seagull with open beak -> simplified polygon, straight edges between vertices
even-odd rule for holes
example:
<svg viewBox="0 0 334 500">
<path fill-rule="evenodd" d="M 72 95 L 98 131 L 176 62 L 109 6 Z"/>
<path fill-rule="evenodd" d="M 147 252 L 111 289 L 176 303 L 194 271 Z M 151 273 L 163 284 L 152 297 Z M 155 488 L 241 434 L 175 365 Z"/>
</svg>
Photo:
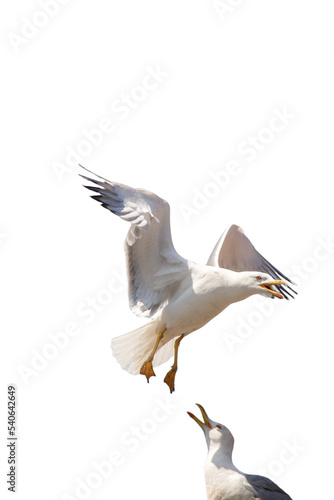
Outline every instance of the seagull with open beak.
<svg viewBox="0 0 334 500">
<path fill-rule="evenodd" d="M 174 354 L 174 361 L 164 380 L 172 393 L 175 388 L 175 375 L 178 368 L 178 352 L 181 341 L 191 333 L 201 328 L 230 305 L 256 294 L 268 297 L 282 299 L 292 297 L 295 292 L 288 284 L 290 280 L 258 252 L 243 232 L 241 228 L 235 225 L 230 226 L 219 239 L 206 264 L 197 263 L 186 259 L 176 252 L 172 240 L 170 226 L 170 210 L 167 202 L 153 193 L 143 189 L 135 189 L 119 183 L 112 182 L 94 174 L 93 177 L 81 176 L 92 184 L 85 186 L 95 194 L 91 197 L 101 203 L 104 208 L 128 222 L 130 226 L 124 246 L 127 260 L 129 302 L 132 310 L 136 315 L 151 318 L 151 321 L 130 332 L 112 339 L 113 354 L 124 369 L 133 374 L 143 374 L 148 381 L 155 373 L 153 367 L 162 364 Z"/>
<path fill-rule="evenodd" d="M 188 411 L 189 416 L 196 421 L 204 433 L 208 448 L 208 453 L 205 465 L 205 476 L 208 500 L 291 500 L 291 497 L 272 481 L 265 477 L 257 475 L 246 474 L 237 469 L 233 464 L 232 457 L 234 442 L 233 436 L 227 427 L 210 419 L 202 406 L 197 404 L 202 414 L 204 422 Z"/>
</svg>

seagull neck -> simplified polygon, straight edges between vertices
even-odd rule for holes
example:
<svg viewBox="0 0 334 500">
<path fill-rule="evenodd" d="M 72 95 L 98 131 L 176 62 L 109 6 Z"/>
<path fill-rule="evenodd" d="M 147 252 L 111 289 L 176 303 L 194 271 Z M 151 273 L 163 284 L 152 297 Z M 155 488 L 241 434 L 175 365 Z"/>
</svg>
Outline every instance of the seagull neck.
<svg viewBox="0 0 334 500">
<path fill-rule="evenodd" d="M 226 449 L 221 443 L 217 442 L 210 442 L 207 460 L 213 464 L 218 468 L 237 470 L 233 463 L 232 458 L 232 453 L 233 449 Z"/>
<path fill-rule="evenodd" d="M 238 302 L 247 298 L 253 294 L 249 287 L 245 286 L 242 278 L 242 274 L 238 272 L 224 269 L 220 270 L 224 284 L 223 293 L 225 297 L 227 291 L 230 303 Z"/>
</svg>

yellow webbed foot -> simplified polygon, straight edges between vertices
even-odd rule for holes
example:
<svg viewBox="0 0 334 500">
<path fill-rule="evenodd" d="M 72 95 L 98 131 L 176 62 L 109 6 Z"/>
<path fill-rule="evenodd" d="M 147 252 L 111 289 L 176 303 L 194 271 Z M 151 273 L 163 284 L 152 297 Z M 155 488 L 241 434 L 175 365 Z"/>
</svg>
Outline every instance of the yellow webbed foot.
<svg viewBox="0 0 334 500">
<path fill-rule="evenodd" d="M 140 373 L 141 374 L 146 376 L 147 380 L 148 383 L 150 378 L 150 377 L 155 376 L 155 371 L 154 373 L 152 362 L 150 361 L 146 361 L 141 368 Z"/>
<path fill-rule="evenodd" d="M 164 382 L 169 386 L 170 392 L 171 393 L 175 391 L 175 378 L 176 372 L 177 370 L 172 367 L 172 368 L 166 375 L 164 379 Z"/>
</svg>

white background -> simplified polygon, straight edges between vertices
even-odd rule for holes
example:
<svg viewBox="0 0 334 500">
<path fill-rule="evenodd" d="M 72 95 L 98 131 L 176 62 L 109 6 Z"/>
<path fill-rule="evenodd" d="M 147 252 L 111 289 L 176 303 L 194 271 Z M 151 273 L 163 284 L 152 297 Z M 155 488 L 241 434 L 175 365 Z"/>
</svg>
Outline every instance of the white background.
<svg viewBox="0 0 334 500">
<path fill-rule="evenodd" d="M 202 403 L 211 418 L 227 425 L 236 438 L 234 462 L 242 471 L 257 473 L 262 469 L 296 500 L 328 498 L 333 442 L 332 272 L 334 259 L 333 246 L 319 247 L 319 241 L 333 241 L 332 181 L 333 93 L 333 2 L 247 0 L 236 2 L 224 16 L 209 0 L 65 1 L 52 16 L 40 15 L 42 2 L 22 1 L 1 3 L 2 66 L 1 195 L 0 225 L 2 374 L 1 399 L 1 486 L 6 492 L 6 386 L 13 382 L 17 388 L 18 477 L 16 499 L 116 498 L 206 499 L 203 466 L 207 448 L 201 430 L 186 414 L 187 409 L 199 415 L 195 403 Z M 176 391 L 171 397 L 162 379 L 172 363 L 159 367 L 148 385 L 144 378 L 123 372 L 110 351 L 110 339 L 146 322 L 130 314 L 125 283 L 113 277 L 126 273 L 122 244 L 128 227 L 89 198 L 73 166 L 57 176 L 55 161 L 66 166 L 66 153 L 85 138 L 83 130 L 92 131 L 104 118 L 112 119 L 116 127 L 80 159 L 86 167 L 112 180 L 152 190 L 170 202 L 174 245 L 183 257 L 205 263 L 220 234 L 232 222 L 242 226 L 258 250 L 278 268 L 299 280 L 297 300 L 268 302 L 276 311 L 256 314 L 258 303 L 250 299 L 231 307 L 181 344 Z M 239 172 L 222 187 L 208 187 L 211 172 L 223 171 L 230 160 L 238 160 Z M 237 148 L 256 135 L 271 139 L 252 161 Z M 268 127 L 277 109 L 291 114 L 290 122 L 272 137 L 262 130 Z M 139 91 L 149 66 L 166 74 L 152 91 Z M 105 479 L 98 475 L 93 465 L 108 461 L 115 451 L 123 457 Z M 51 347 L 51 337 L 74 324 L 77 330 L 62 348 Z M 181 204 L 194 208 L 194 197 L 205 190 L 215 195 L 202 201 L 203 208 L 186 218 Z M 134 106 L 125 118 L 110 105 L 132 93 Z M 33 371 L 35 353 L 55 355 Z M 28 22 L 45 25 L 29 31 L 31 38 L 18 39 Z M 98 299 L 99 312 L 87 305 L 90 298 Z M 250 325 L 242 339 L 240 325 Z M 141 437 L 128 437 L 140 427 Z M 239 339 L 232 348 L 226 338 Z M 77 487 L 88 481 L 90 490 Z M 295 446 L 294 456 L 286 447 Z"/>
</svg>

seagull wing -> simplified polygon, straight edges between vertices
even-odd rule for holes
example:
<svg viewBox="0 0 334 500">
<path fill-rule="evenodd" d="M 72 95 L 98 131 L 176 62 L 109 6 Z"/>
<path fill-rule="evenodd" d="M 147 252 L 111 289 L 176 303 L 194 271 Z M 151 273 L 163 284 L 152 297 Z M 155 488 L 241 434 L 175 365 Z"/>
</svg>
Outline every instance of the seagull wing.
<svg viewBox="0 0 334 500">
<path fill-rule="evenodd" d="M 264 500 L 292 500 L 290 496 L 286 493 L 277 485 L 274 482 L 267 478 L 262 476 L 246 474 L 245 476 L 253 488 L 260 494 L 260 498 Z"/>
<path fill-rule="evenodd" d="M 211 254 L 207 263 L 209 265 L 223 268 L 239 272 L 242 271 L 257 271 L 266 273 L 272 276 L 275 280 L 284 278 L 283 279 L 292 283 L 290 279 L 277 269 L 258 252 L 239 226 L 235 225 L 231 225 L 223 234 L 218 241 Z M 277 287 L 285 298 L 294 297 L 290 292 L 296 293 L 289 285 L 285 286 L 279 285 Z"/>
<path fill-rule="evenodd" d="M 80 176 L 96 185 L 86 187 L 96 193 L 92 198 L 100 202 L 102 206 L 123 219 L 131 223 L 125 242 L 125 249 L 128 273 L 130 309 L 138 316 L 153 316 L 170 298 L 177 289 L 180 283 L 189 273 L 187 260 L 183 258 L 175 251 L 172 241 L 170 227 L 170 209 L 168 203 L 153 193 L 142 189 L 134 189 L 125 185 L 109 181 L 93 173 L 98 180 L 82 175 Z"/>
</svg>

